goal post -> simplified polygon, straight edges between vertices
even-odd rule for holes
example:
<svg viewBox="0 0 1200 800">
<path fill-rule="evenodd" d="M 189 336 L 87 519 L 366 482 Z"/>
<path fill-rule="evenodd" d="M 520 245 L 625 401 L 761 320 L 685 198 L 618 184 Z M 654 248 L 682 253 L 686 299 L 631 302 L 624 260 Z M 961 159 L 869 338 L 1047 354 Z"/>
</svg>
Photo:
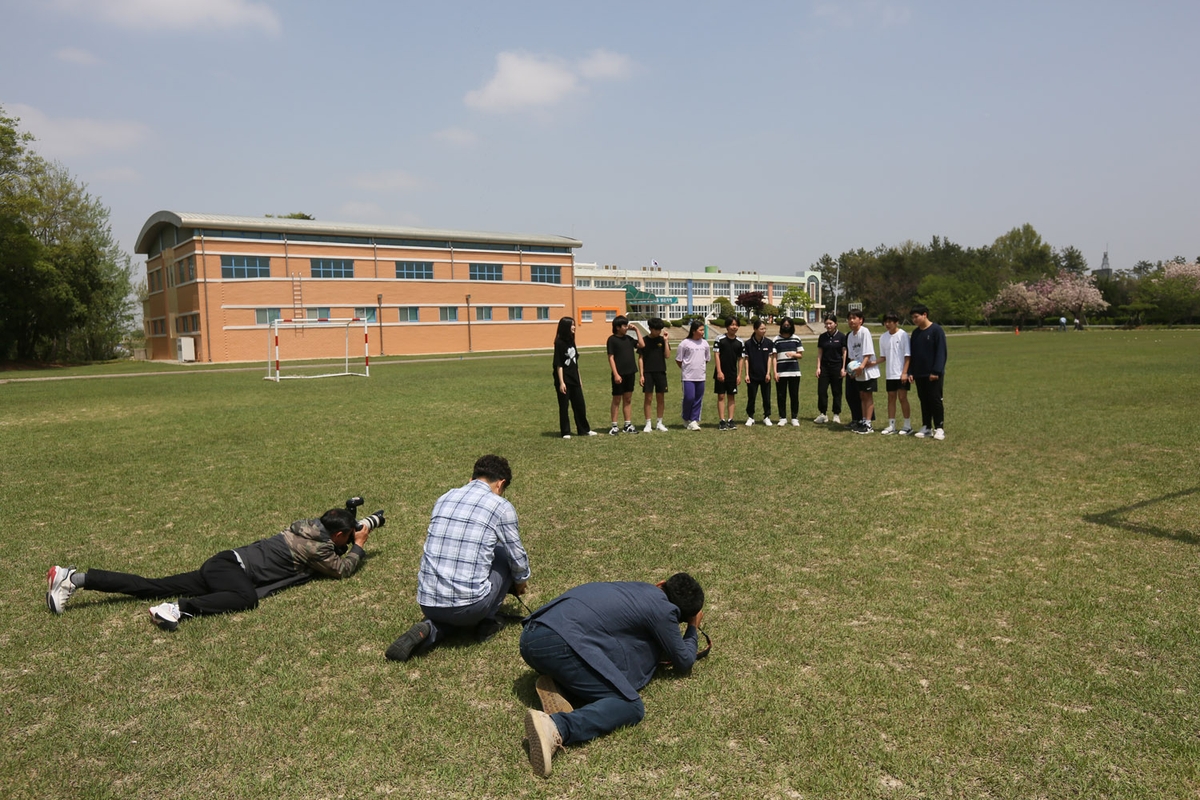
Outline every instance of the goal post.
<svg viewBox="0 0 1200 800">
<path fill-rule="evenodd" d="M 369 321 L 364 318 L 347 318 L 293 319 L 276 319 L 271 322 L 266 379 L 278 382 L 284 379 L 306 379 L 348 376 L 369 377 Z M 317 360 L 330 358 L 337 349 L 344 351 L 340 366 L 337 362 L 315 365 L 320 374 L 310 374 L 300 371 L 290 374 L 283 374 L 282 367 L 280 330 L 285 332 L 283 339 L 285 345 L 297 344 L 301 353 L 306 345 L 309 351 L 317 354 L 309 357 Z M 357 340 L 357 328 L 360 324 L 362 328 L 363 356 L 361 372 L 357 357 L 351 362 L 352 339 Z M 305 359 L 304 355 L 292 354 L 297 351 L 288 347 L 287 354 L 294 360 Z M 302 335 L 309 330 L 317 334 L 314 338 Z M 306 342 L 305 338 L 313 338 L 315 342 Z M 339 365 L 342 370 L 333 372 Z"/>
</svg>

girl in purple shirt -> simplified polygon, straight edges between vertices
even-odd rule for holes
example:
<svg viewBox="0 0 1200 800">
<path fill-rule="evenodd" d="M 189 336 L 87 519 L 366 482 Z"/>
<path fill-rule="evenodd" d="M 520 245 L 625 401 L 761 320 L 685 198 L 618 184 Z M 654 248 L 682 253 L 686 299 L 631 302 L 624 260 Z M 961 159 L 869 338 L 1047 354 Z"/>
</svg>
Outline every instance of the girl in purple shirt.
<svg viewBox="0 0 1200 800">
<path fill-rule="evenodd" d="M 682 414 L 687 430 L 700 430 L 700 419 L 705 388 L 706 366 L 711 358 L 711 350 L 704 340 L 703 323 L 694 319 L 689 326 L 688 337 L 679 344 L 676 353 L 676 360 L 681 369 L 683 389 Z"/>
</svg>

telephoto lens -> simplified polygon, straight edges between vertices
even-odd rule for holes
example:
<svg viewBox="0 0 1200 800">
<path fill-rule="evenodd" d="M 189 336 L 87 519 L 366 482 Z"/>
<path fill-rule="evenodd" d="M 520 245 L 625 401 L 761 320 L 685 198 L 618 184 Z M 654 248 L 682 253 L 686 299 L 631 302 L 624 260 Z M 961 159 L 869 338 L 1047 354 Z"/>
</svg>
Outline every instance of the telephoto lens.
<svg viewBox="0 0 1200 800">
<path fill-rule="evenodd" d="M 383 510 L 379 510 L 361 519 L 361 523 L 370 531 L 384 526 L 386 522 Z"/>
</svg>

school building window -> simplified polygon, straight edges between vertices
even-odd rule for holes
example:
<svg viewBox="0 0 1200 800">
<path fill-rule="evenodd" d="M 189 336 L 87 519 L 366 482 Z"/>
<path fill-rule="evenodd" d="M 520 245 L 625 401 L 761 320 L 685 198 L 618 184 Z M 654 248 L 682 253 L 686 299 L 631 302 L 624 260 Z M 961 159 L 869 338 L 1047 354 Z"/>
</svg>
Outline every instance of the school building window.
<svg viewBox="0 0 1200 800">
<path fill-rule="evenodd" d="M 441 307 L 439 310 L 439 315 L 440 321 L 458 321 L 458 311 L 457 307 Z"/>
<path fill-rule="evenodd" d="M 176 284 L 181 284 L 195 281 L 195 265 L 194 256 L 190 256 L 177 262 L 175 266 L 176 272 Z"/>
<path fill-rule="evenodd" d="M 493 319 L 492 312 L 492 307 L 488 306 L 476 306 L 476 319 L 480 321 L 489 321 Z"/>
<path fill-rule="evenodd" d="M 311 278 L 354 278 L 353 260 L 345 259 L 311 259 Z"/>
<path fill-rule="evenodd" d="M 178 316 L 175 320 L 175 329 L 177 333 L 185 333 L 198 332 L 200 328 L 199 313 Z"/>
<path fill-rule="evenodd" d="M 605 319 L 608 323 L 614 321 L 617 315 L 615 311 L 605 311 Z"/>
<path fill-rule="evenodd" d="M 406 261 L 396 261 L 396 278 L 410 280 L 433 280 L 433 262 Z"/>
<path fill-rule="evenodd" d="M 751 284 L 747 283 L 735 282 L 733 285 L 733 290 L 734 294 L 740 295 L 740 294 L 751 291 Z"/>
<path fill-rule="evenodd" d="M 163 289 L 163 276 L 161 268 L 148 272 L 147 278 L 148 290 L 150 293 L 161 292 Z"/>
<path fill-rule="evenodd" d="M 419 322 L 419 311 L 418 307 L 402 307 L 398 309 L 400 323 L 401 322 Z"/>
<path fill-rule="evenodd" d="M 676 293 L 686 293 L 687 289 L 687 281 L 670 281 L 670 291 Z"/>
<path fill-rule="evenodd" d="M 280 308 L 261 308 L 255 310 L 257 325 L 268 325 L 280 318 Z"/>
<path fill-rule="evenodd" d="M 376 322 L 377 318 L 376 314 L 377 310 L 375 307 L 356 307 L 354 311 L 354 315 L 356 318 L 370 322 Z"/>
<path fill-rule="evenodd" d="M 508 312 L 508 316 L 509 320 L 523 320 L 523 307 L 509 307 Z"/>
<path fill-rule="evenodd" d="M 581 311 L 581 322 L 592 322 L 592 311 L 588 310 L 589 311 Z"/>
<path fill-rule="evenodd" d="M 306 318 L 311 320 L 330 319 L 330 307 L 314 307 L 306 309 Z"/>
<path fill-rule="evenodd" d="M 549 307 L 537 307 L 537 320 L 549 320 Z"/>
<path fill-rule="evenodd" d="M 503 265 L 499 264 L 477 263 L 471 263 L 469 266 L 469 276 L 470 280 L 479 281 L 499 281 L 503 280 Z"/>
<path fill-rule="evenodd" d="M 617 286 L 617 282 L 613 279 L 595 279 L 595 288 L 614 288 Z"/>
<path fill-rule="evenodd" d="M 222 278 L 229 279 L 264 278 L 270 277 L 270 258 L 262 256 L 227 256 L 221 256 L 222 272 Z"/>
<path fill-rule="evenodd" d="M 148 320 L 149 336 L 166 336 L 166 323 L 165 319 L 160 318 L 158 319 Z"/>
<path fill-rule="evenodd" d="M 592 284 L 591 279 L 581 278 L 576 278 L 576 286 L 580 288 L 590 288 Z"/>
<path fill-rule="evenodd" d="M 696 294 L 706 295 L 710 294 L 711 288 L 710 283 L 706 282 L 695 282 L 693 285 L 693 293 Z"/>
<path fill-rule="evenodd" d="M 535 265 L 531 267 L 531 281 L 536 282 L 557 284 L 561 283 L 561 268 L 557 266 L 541 266 Z"/>
</svg>

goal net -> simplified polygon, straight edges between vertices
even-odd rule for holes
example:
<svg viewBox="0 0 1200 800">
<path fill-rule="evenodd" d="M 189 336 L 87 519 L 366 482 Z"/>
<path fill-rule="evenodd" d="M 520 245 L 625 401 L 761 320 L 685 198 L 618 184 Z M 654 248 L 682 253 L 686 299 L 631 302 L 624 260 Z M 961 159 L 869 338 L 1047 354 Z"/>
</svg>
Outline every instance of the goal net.
<svg viewBox="0 0 1200 800">
<path fill-rule="evenodd" d="M 268 344 L 267 374 L 265 380 L 302 379 L 349 376 L 369 377 L 369 351 L 368 320 L 360 318 L 323 318 L 319 319 L 276 319 L 271 324 L 271 339 Z M 352 340 L 357 343 L 360 325 L 363 345 L 363 357 L 360 365 L 358 358 L 351 359 Z M 290 374 L 283 374 L 283 352 L 293 363 L 287 364 Z M 340 362 L 328 360 L 340 357 Z"/>
</svg>

